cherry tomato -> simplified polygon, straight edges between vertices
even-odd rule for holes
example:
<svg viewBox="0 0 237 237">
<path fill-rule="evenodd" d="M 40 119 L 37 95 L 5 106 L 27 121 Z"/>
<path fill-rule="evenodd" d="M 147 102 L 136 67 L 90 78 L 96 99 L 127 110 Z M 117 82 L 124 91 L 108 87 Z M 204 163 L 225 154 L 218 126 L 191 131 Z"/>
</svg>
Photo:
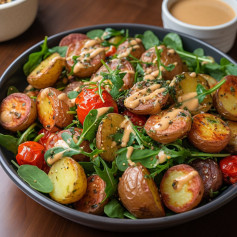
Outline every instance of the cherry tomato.
<svg viewBox="0 0 237 237">
<path fill-rule="evenodd" d="M 147 119 L 146 116 L 140 115 L 135 114 L 127 110 L 126 110 L 122 113 L 125 117 L 126 115 L 131 121 L 134 125 L 139 126 L 144 126 L 146 122 Z"/>
<path fill-rule="evenodd" d="M 223 174 L 224 180 L 228 183 L 233 183 L 231 184 L 237 183 L 237 156 L 235 155 L 231 156 L 229 156 L 225 158 L 220 161 L 220 167 Z"/>
<path fill-rule="evenodd" d="M 40 138 L 38 142 L 46 148 L 47 143 L 50 138 L 50 137 L 54 136 L 55 133 L 53 133 L 50 131 L 49 131 L 44 128 L 42 129 L 37 133 L 39 134 L 44 133 L 45 135 L 41 138 Z"/>
<path fill-rule="evenodd" d="M 109 57 L 115 54 L 117 50 L 115 46 L 111 45 L 107 51 L 106 52 L 106 57 Z"/>
<path fill-rule="evenodd" d="M 92 88 L 88 89 L 89 88 L 84 88 L 77 97 L 75 103 L 76 101 L 77 109 L 77 113 L 79 121 L 83 124 L 85 118 L 90 111 L 90 110 L 105 107 L 113 107 L 114 109 L 114 113 L 118 113 L 118 108 L 116 102 L 114 101 L 112 97 L 107 91 L 103 89 L 102 96 L 103 100 L 104 98 L 104 103 L 102 100 L 98 92 L 98 87 L 94 87 L 96 88 Z"/>
<path fill-rule="evenodd" d="M 44 158 L 44 154 L 45 150 L 44 146 L 34 141 L 28 141 L 19 145 L 18 149 L 18 153 L 16 157 L 16 159 L 19 165 L 23 165 L 25 164 L 32 165 L 36 166 L 41 169 L 43 168 L 45 162 Z"/>
</svg>

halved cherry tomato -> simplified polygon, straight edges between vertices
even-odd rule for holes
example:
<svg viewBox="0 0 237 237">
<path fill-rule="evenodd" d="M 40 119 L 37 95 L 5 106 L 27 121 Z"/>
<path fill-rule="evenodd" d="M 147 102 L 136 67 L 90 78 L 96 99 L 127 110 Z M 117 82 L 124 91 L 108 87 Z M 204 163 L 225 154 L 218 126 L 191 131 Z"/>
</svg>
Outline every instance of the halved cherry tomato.
<svg viewBox="0 0 237 237">
<path fill-rule="evenodd" d="M 126 110 L 122 113 L 125 117 L 126 115 L 131 121 L 134 125 L 139 126 L 144 126 L 146 122 L 147 118 L 146 116 L 140 115 L 135 114 L 127 110 Z"/>
<path fill-rule="evenodd" d="M 100 96 L 98 91 L 98 87 L 94 87 L 96 88 L 84 88 L 77 97 L 75 103 L 76 101 L 77 109 L 77 113 L 79 121 L 83 124 L 85 118 L 90 111 L 90 110 L 105 107 L 113 107 L 114 109 L 114 113 L 118 113 L 118 108 L 116 103 L 113 99 L 111 95 L 105 90 L 103 88 L 102 95 L 103 100 L 104 98 L 104 103 L 102 100 Z"/>
<path fill-rule="evenodd" d="M 228 183 L 233 183 L 231 184 L 237 183 L 237 156 L 235 155 L 231 156 L 229 156 L 225 158 L 220 161 L 220 167 L 223 174 L 224 180 Z"/>
<path fill-rule="evenodd" d="M 41 138 L 40 138 L 38 142 L 46 148 L 47 143 L 50 137 L 54 136 L 55 133 L 51 133 L 53 132 L 47 130 L 45 128 L 41 129 L 38 133 L 39 134 L 44 133 L 45 135 Z"/>
<path fill-rule="evenodd" d="M 18 149 L 18 153 L 16 157 L 16 159 L 19 165 L 23 165 L 25 164 L 37 166 L 38 168 L 42 169 L 45 163 L 44 156 L 45 150 L 44 146 L 34 141 L 28 141 L 19 145 Z"/>
<path fill-rule="evenodd" d="M 117 50 L 115 46 L 113 45 L 111 45 L 108 50 L 107 49 L 105 53 L 107 58 L 108 57 L 109 57 L 115 54 Z"/>
</svg>

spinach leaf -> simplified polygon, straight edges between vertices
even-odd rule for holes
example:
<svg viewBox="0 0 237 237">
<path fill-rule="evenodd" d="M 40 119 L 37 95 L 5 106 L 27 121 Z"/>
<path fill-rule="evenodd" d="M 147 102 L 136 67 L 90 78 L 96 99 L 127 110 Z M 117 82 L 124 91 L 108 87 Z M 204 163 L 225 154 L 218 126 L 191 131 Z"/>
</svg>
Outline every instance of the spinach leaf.
<svg viewBox="0 0 237 237">
<path fill-rule="evenodd" d="M 0 145 L 6 149 L 14 153 L 15 154 L 17 154 L 18 146 L 18 139 L 13 136 L 9 135 L 5 135 L 0 133 Z"/>
<path fill-rule="evenodd" d="M 69 91 L 67 95 L 69 99 L 74 99 L 78 96 L 79 92 L 75 91 L 70 91 L 70 93 Z"/>
<path fill-rule="evenodd" d="M 104 209 L 104 213 L 109 217 L 114 218 L 118 218 L 122 219 L 124 218 L 124 214 L 125 210 L 122 206 L 116 199 L 112 199 L 109 203 L 105 205 Z"/>
<path fill-rule="evenodd" d="M 102 34 L 103 36 L 104 31 L 101 29 L 96 29 L 94 30 L 88 31 L 86 35 L 87 35 L 87 37 L 91 39 L 95 39 L 96 37 L 101 38 Z"/>
<path fill-rule="evenodd" d="M 125 31 L 124 29 L 120 30 L 116 30 L 111 28 L 106 28 L 104 32 L 104 34 L 103 39 L 106 40 L 107 40 L 115 36 L 121 36 L 119 35 L 123 36 L 125 35 Z"/>
<path fill-rule="evenodd" d="M 158 38 L 152 31 L 148 30 L 149 31 L 145 31 L 143 35 L 141 36 L 142 42 L 146 49 L 146 50 L 152 47 L 160 45 L 159 44 L 159 40 Z"/>
<path fill-rule="evenodd" d="M 56 46 L 52 48 L 50 48 L 49 47 L 48 52 L 49 54 L 58 53 L 61 57 L 65 57 L 66 55 L 66 54 L 68 47 L 66 46 Z M 44 58 L 46 58 L 45 56 Z"/>
<path fill-rule="evenodd" d="M 169 33 L 164 37 L 163 41 L 165 45 L 176 50 L 183 51 L 184 51 L 183 48 L 182 40 L 181 39 L 179 35 L 175 33 Z"/>
<path fill-rule="evenodd" d="M 19 92 L 19 91 L 16 87 L 12 86 L 11 86 L 8 88 L 7 95 L 8 96 L 11 94 Z"/>
</svg>

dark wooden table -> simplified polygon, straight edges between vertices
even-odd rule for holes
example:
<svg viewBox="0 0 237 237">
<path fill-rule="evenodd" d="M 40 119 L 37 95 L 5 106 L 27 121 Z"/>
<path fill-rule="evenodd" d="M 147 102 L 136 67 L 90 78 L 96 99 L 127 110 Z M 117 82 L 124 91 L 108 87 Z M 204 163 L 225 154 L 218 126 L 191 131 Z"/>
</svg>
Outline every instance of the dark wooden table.
<svg viewBox="0 0 237 237">
<path fill-rule="evenodd" d="M 32 26 L 23 34 L 15 39 L 0 44 L 0 76 L 13 60 L 28 48 L 44 38 L 45 35 L 50 36 L 59 32 L 75 28 L 98 24 L 109 23 L 138 23 L 162 26 L 161 13 L 161 0 L 93 0 L 60 0 L 56 1 L 52 0 L 39 0 L 39 8 L 37 17 Z M 135 235 L 135 233 L 126 234 L 106 232 L 92 229 L 72 222 L 61 217 L 44 208 L 24 194 L 10 179 L 0 167 L 0 188 L 1 192 L 0 213 L 0 235 L 4 237 L 19 236 L 110 236 Z M 172 234 L 178 236 L 234 236 L 236 232 L 237 198 L 216 211 L 197 220 L 169 229 L 150 232 L 151 236 L 165 235 L 169 236 Z M 235 41 L 235 45 L 228 54 L 237 60 L 237 41 Z"/>
</svg>

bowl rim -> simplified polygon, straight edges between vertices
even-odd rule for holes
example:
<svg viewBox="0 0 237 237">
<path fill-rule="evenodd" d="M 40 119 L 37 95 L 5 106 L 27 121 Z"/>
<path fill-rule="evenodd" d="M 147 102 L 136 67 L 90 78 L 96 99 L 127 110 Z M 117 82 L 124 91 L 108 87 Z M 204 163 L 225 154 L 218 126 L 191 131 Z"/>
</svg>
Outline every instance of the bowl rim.
<svg viewBox="0 0 237 237">
<path fill-rule="evenodd" d="M 170 0 L 163 0 L 162 5 L 162 10 L 163 14 L 167 17 L 174 23 L 190 30 L 195 31 L 193 30 L 200 31 L 214 31 L 221 30 L 228 27 L 234 25 L 236 22 L 237 24 L 237 10 L 236 10 L 226 2 L 223 3 L 225 3 L 230 7 L 232 8 L 235 13 L 235 17 L 230 21 L 226 22 L 226 23 L 214 26 L 200 26 L 189 24 L 179 20 L 173 16 L 170 12 L 168 8 L 168 4 Z M 234 2 L 236 5 L 237 8 L 237 2 Z"/>
<path fill-rule="evenodd" d="M 41 193 L 32 188 L 22 180 L 19 177 L 13 166 L 9 166 L 8 162 L 2 152 L 2 148 L 0 148 L 0 163 L 3 169 L 16 185 L 26 194 L 41 205 L 61 216 L 75 222 L 98 229 L 123 232 L 128 231 L 151 230 L 166 228 L 193 220 L 207 214 L 222 206 L 236 197 L 237 197 L 237 185 L 232 185 L 228 188 L 228 192 L 224 193 L 216 198 L 211 202 L 187 212 L 178 214 L 171 216 L 167 216 L 159 218 L 143 219 L 129 220 L 131 219 L 119 219 L 102 216 L 98 216 L 77 211 L 73 209 L 58 203 Z M 71 33 L 86 31 L 110 27 L 129 28 L 129 27 L 144 30 L 145 28 L 148 30 L 156 30 L 167 33 L 172 32 L 178 33 L 181 37 L 185 37 L 189 40 L 198 42 L 216 52 L 221 56 L 227 58 L 230 62 L 236 63 L 233 59 L 214 47 L 198 39 L 192 38 L 194 37 L 172 30 L 164 29 L 160 27 L 142 24 L 122 23 L 113 23 L 109 24 L 102 24 L 78 28 L 58 33 L 49 37 L 48 38 L 48 42 Z M 25 51 L 12 62 L 1 76 L 0 83 L 2 83 L 3 79 L 10 73 L 14 65 L 39 47 L 43 43 L 43 39 Z"/>
</svg>

